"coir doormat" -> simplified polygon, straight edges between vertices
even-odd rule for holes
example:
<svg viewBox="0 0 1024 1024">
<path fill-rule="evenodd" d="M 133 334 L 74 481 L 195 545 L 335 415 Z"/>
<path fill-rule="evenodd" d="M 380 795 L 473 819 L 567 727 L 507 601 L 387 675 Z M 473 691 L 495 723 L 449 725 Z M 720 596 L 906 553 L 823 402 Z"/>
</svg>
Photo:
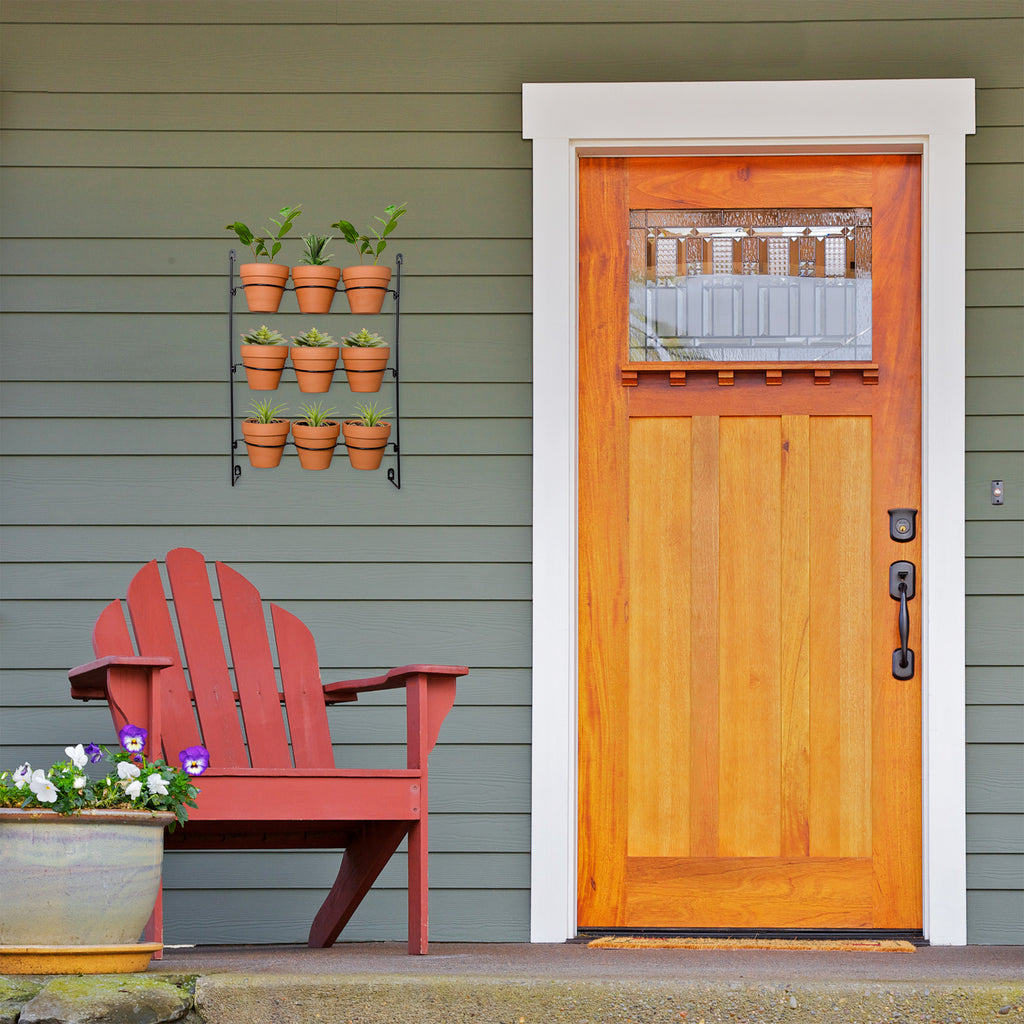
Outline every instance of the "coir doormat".
<svg viewBox="0 0 1024 1024">
<path fill-rule="evenodd" d="M 588 948 L 617 949 L 671 949 L 739 951 L 743 950 L 857 952 L 886 952 L 913 953 L 917 950 L 910 941 L 889 939 L 832 939 L 828 940 L 788 939 L 668 937 L 616 936 L 603 936 L 588 942 Z"/>
</svg>

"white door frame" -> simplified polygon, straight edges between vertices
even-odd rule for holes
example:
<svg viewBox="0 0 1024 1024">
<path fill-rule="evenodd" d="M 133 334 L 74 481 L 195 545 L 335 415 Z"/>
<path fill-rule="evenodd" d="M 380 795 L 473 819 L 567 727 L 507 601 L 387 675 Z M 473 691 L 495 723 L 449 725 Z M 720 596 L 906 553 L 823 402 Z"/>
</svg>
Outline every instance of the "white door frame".
<svg viewBox="0 0 1024 1024">
<path fill-rule="evenodd" d="M 876 81 L 527 84 L 523 85 L 523 136 L 533 140 L 533 643 L 531 905 L 531 941 L 560 942 L 576 934 L 577 708 L 577 262 L 576 171 L 579 154 L 761 152 L 918 152 L 922 154 L 922 528 L 925 593 L 922 608 L 922 734 L 924 934 L 934 944 L 966 944 L 964 387 L 965 233 L 965 136 L 974 132 L 974 83 L 973 79 Z"/>
</svg>

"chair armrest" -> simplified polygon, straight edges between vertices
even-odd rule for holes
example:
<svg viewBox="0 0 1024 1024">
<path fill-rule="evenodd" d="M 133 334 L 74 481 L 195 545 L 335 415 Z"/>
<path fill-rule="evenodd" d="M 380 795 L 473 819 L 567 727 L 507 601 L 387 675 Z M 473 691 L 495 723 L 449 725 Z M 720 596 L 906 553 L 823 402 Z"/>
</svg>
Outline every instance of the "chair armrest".
<svg viewBox="0 0 1024 1024">
<path fill-rule="evenodd" d="M 111 668 L 159 669 L 174 664 L 174 659 L 162 656 L 115 656 L 101 658 L 72 669 L 68 674 L 71 685 L 71 698 L 85 701 L 98 699 L 107 701 L 108 695 L 107 687 Z"/>
<path fill-rule="evenodd" d="M 324 685 L 324 697 L 327 704 L 357 700 L 358 693 L 405 687 L 410 677 L 422 675 L 452 677 L 456 677 L 468 674 L 468 666 L 411 665 L 392 669 L 386 675 L 361 679 L 332 682 Z"/>
</svg>

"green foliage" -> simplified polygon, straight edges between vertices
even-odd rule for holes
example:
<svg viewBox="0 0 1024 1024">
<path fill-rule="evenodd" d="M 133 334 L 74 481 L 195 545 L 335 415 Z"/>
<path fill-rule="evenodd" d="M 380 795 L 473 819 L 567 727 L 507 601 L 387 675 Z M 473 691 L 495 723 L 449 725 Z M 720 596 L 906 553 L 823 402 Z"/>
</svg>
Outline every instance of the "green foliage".
<svg viewBox="0 0 1024 1024">
<path fill-rule="evenodd" d="M 175 814 L 178 823 L 185 824 L 190 806 L 194 808 L 198 790 L 187 773 L 160 760 L 147 761 L 142 754 L 122 749 L 112 753 L 105 747 L 89 746 L 99 752 L 92 762 L 108 757 L 112 764 L 111 770 L 101 778 L 89 775 L 89 758 L 84 756 L 84 749 L 80 743 L 77 748 L 68 747 L 69 760 L 55 763 L 49 770 L 32 770 L 29 764 L 22 765 L 14 772 L 0 772 L 0 808 L 48 808 L 60 814 L 74 814 L 86 809 L 117 809 L 169 811 Z"/>
<path fill-rule="evenodd" d="M 252 230 L 243 223 L 238 221 L 226 225 L 226 230 L 234 231 L 242 244 L 248 246 L 253 254 L 254 261 L 258 261 L 261 256 L 265 256 L 271 264 L 281 248 L 281 240 L 291 229 L 295 220 L 301 213 L 300 205 L 293 207 L 284 207 L 279 212 L 280 219 L 268 218 L 276 230 L 270 227 L 264 228 L 264 237 L 256 236 Z M 269 251 L 266 244 L 268 239 L 272 239 L 272 245 Z"/>
<path fill-rule="evenodd" d="M 319 400 L 301 407 L 303 415 L 303 420 L 297 421 L 311 427 L 317 427 L 326 425 L 332 422 L 330 417 L 336 414 L 336 410 L 332 408 L 327 409 L 323 409 Z"/>
<path fill-rule="evenodd" d="M 304 347 L 325 347 L 336 346 L 337 342 L 328 334 L 320 332 L 317 328 L 313 327 L 297 336 L 293 336 L 293 341 L 296 345 Z"/>
<path fill-rule="evenodd" d="M 353 332 L 346 336 L 342 340 L 342 344 L 347 347 L 384 347 L 387 343 L 379 334 L 373 333 L 364 327 L 357 332 Z"/>
<path fill-rule="evenodd" d="M 315 234 L 310 234 L 302 238 L 305 248 L 305 253 L 299 260 L 299 264 L 318 265 L 324 265 L 334 258 L 332 254 L 324 254 L 323 250 L 332 239 L 331 237 L 322 237 Z"/>
<path fill-rule="evenodd" d="M 265 398 L 257 402 L 253 400 L 250 409 L 248 419 L 262 424 L 268 424 L 282 419 L 281 413 L 286 409 L 286 405 L 272 405 L 270 399 Z"/>
<path fill-rule="evenodd" d="M 341 220 L 331 225 L 343 233 L 346 241 L 356 246 L 363 264 L 363 256 L 373 256 L 372 263 L 377 264 L 380 256 L 387 244 L 385 240 L 394 230 L 400 217 L 407 212 L 407 203 L 389 205 L 385 207 L 385 218 L 375 215 L 374 219 L 380 226 L 372 224 L 361 235 L 349 221 Z"/>
<path fill-rule="evenodd" d="M 264 345 L 276 345 L 287 344 L 286 340 L 278 331 L 270 329 L 264 324 L 258 328 L 250 330 L 248 333 L 242 335 L 242 341 L 249 344 Z"/>
<path fill-rule="evenodd" d="M 358 417 L 350 422 L 358 422 L 363 426 L 370 427 L 380 425 L 384 418 L 390 411 L 388 408 L 379 409 L 375 403 L 368 404 L 359 404 L 356 406 Z"/>
</svg>

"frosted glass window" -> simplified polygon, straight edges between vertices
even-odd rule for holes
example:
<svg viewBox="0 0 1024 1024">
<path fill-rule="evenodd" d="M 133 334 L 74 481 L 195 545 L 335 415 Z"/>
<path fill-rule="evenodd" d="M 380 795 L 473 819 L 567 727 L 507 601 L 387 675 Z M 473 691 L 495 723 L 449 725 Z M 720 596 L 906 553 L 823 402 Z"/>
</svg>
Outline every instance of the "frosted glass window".
<svg viewBox="0 0 1024 1024">
<path fill-rule="evenodd" d="M 734 210 L 632 210 L 630 216 L 630 320 L 629 359 L 636 361 L 710 360 L 715 361 L 870 361 L 872 357 L 871 324 L 871 210 L 866 208 L 786 209 Z"/>
</svg>

